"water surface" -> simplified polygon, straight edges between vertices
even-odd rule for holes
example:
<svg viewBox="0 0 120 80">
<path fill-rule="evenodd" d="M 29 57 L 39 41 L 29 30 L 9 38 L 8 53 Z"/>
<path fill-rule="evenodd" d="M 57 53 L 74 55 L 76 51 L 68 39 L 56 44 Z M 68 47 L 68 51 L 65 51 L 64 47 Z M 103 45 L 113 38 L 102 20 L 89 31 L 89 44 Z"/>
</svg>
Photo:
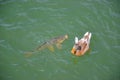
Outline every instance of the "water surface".
<svg viewBox="0 0 120 80">
<path fill-rule="evenodd" d="M 1 62 L 0 63 L 0 79 L 3 80 L 120 80 L 120 51 L 119 52 L 120 46 L 120 37 L 119 33 L 120 29 L 119 24 L 120 26 L 120 16 L 119 1 L 117 0 L 68 0 L 30 0 L 1 0 L 0 3 L 0 58 Z M 69 39 L 64 42 L 61 50 L 55 48 L 55 52 L 52 52 L 47 49 L 37 52 L 30 57 L 26 58 L 23 53 L 34 49 L 41 44 L 46 41 L 57 36 L 63 35 L 68 33 Z M 74 43 L 74 37 L 77 36 L 80 38 L 83 36 L 86 31 L 90 31 L 92 33 L 92 37 L 90 47 L 90 52 L 87 52 L 85 56 L 79 57 L 74 56 L 70 52 Z"/>
</svg>

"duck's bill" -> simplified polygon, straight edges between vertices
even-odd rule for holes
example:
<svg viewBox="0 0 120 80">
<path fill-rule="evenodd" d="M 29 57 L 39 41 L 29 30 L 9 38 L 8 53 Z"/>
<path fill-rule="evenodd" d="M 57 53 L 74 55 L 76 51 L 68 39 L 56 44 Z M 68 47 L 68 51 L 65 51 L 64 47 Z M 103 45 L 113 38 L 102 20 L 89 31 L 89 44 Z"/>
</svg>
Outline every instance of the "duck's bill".
<svg viewBox="0 0 120 80">
<path fill-rule="evenodd" d="M 71 53 L 75 55 L 76 56 L 81 56 L 82 55 L 80 50 L 75 50 L 77 49 L 72 48 Z"/>
<path fill-rule="evenodd" d="M 74 54 L 75 54 L 76 50 L 75 48 L 72 48 L 71 53 Z"/>
</svg>

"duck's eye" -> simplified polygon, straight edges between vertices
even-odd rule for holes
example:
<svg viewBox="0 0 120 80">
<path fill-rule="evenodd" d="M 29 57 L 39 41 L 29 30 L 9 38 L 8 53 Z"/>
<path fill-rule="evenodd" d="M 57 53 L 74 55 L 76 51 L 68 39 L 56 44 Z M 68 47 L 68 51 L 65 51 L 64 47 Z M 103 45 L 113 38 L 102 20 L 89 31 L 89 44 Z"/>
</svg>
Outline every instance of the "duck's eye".
<svg viewBox="0 0 120 80">
<path fill-rule="evenodd" d="M 79 47 L 76 49 L 81 50 L 81 46 L 77 46 Z"/>
</svg>

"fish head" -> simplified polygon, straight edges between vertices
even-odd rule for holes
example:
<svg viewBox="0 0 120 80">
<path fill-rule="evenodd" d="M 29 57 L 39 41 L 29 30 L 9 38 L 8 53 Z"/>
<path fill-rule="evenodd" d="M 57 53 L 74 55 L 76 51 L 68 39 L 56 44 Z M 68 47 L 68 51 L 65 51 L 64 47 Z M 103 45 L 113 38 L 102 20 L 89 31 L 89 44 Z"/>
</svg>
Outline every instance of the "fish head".
<svg viewBox="0 0 120 80">
<path fill-rule="evenodd" d="M 68 40 L 68 35 L 67 34 L 64 36 L 66 40 L 67 38 Z"/>
<path fill-rule="evenodd" d="M 63 43 L 64 40 L 68 39 L 68 35 L 67 34 L 57 39 L 58 44 L 59 43 Z"/>
</svg>

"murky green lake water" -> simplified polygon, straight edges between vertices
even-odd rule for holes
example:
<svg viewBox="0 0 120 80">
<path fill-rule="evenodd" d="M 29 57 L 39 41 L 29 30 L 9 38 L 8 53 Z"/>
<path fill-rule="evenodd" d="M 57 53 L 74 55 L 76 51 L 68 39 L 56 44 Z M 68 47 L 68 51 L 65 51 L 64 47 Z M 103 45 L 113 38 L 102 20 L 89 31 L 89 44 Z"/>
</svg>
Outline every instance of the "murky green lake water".
<svg viewBox="0 0 120 80">
<path fill-rule="evenodd" d="M 120 9 L 119 0 L 0 0 L 0 80 L 120 80 Z M 64 41 L 63 45 L 61 50 L 55 48 L 55 52 L 52 52 L 47 49 L 37 52 L 29 57 L 25 57 L 24 52 L 32 50 L 44 42 L 54 37 L 58 36 L 68 34 L 70 39 Z M 84 56 L 78 57 L 71 54 L 71 50 L 74 44 L 74 37 L 77 36 L 81 38 L 86 31 L 90 31 L 92 33 L 92 37 L 90 47 L 90 52 L 87 52 Z"/>
</svg>

